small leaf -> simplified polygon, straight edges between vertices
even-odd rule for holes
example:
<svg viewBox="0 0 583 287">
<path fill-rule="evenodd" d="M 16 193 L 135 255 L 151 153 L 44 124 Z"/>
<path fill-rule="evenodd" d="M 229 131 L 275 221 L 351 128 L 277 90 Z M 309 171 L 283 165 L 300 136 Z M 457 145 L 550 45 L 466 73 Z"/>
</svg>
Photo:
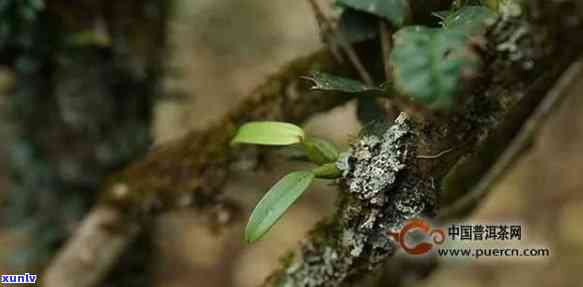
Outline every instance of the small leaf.
<svg viewBox="0 0 583 287">
<path fill-rule="evenodd" d="M 259 202 L 253 211 L 250 218 L 245 231 L 245 240 L 249 243 L 259 240 L 281 217 L 287 210 L 305 191 L 313 180 L 315 176 L 312 171 L 297 171 L 289 174 L 284 177 L 275 184 Z"/>
<path fill-rule="evenodd" d="M 247 123 L 240 127 L 236 135 L 231 142 L 231 144 L 243 143 L 246 144 L 271 145 L 289 145 L 299 143 L 304 136 L 304 131 L 299 127 L 289 123 L 264 121 L 266 122 L 253 122 Z"/>
<path fill-rule="evenodd" d="M 303 146 L 307 156 L 312 162 L 319 164 L 323 164 L 327 163 L 334 162 L 338 159 L 338 152 L 335 146 L 331 143 L 323 139 L 312 137 L 306 137 L 303 142 Z"/>
<path fill-rule="evenodd" d="M 396 87 L 413 100 L 423 104 L 430 108 L 441 109 L 448 109 L 452 107 L 459 88 L 461 74 L 470 75 L 475 72 L 479 63 L 479 58 L 466 47 L 467 38 L 464 32 L 459 30 L 448 30 L 415 26 L 410 26 L 402 29 L 395 34 L 395 45 L 391 55 L 391 59 Z"/>
<path fill-rule="evenodd" d="M 313 82 L 314 86 L 311 88 L 312 90 L 333 91 L 348 93 L 360 93 L 373 91 L 378 92 L 384 92 L 384 90 L 380 88 L 367 85 L 359 81 L 351 79 L 341 77 L 319 72 L 312 72 L 310 76 L 303 78 Z"/>
<path fill-rule="evenodd" d="M 379 32 L 379 28 L 378 18 L 372 15 L 353 9 L 345 9 L 341 15 L 338 24 L 338 30 L 350 44 L 361 42 L 375 38 Z"/>
<path fill-rule="evenodd" d="M 496 13 L 492 10 L 483 6 L 475 6 L 464 6 L 458 10 L 450 14 L 442 20 L 442 25 L 447 29 L 460 29 L 464 31 L 467 35 L 472 35 L 481 30 L 486 20 L 496 18 Z"/>
<path fill-rule="evenodd" d="M 394 26 L 402 26 L 409 15 L 410 11 L 408 0 L 337 0 L 336 2 L 338 5 L 347 7 L 372 14 L 385 18 L 391 22 Z"/>
</svg>

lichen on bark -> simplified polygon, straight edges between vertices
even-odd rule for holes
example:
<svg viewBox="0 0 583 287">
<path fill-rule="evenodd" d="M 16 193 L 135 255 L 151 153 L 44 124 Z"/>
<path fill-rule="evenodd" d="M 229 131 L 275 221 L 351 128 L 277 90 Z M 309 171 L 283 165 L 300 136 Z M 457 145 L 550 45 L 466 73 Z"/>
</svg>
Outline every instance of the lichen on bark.
<svg viewBox="0 0 583 287">
<path fill-rule="evenodd" d="M 303 244 L 297 257 L 277 276 L 278 286 L 312 287 L 317 286 L 338 286 L 360 271 L 372 271 L 397 249 L 387 234 L 400 228 L 407 219 L 425 214 L 433 214 L 436 205 L 435 200 L 437 191 L 434 185 L 421 184 L 418 180 L 409 177 L 405 168 L 415 164 L 416 134 L 413 121 L 403 112 L 392 125 L 384 124 L 384 128 L 362 136 L 353 144 L 348 152 L 339 160 L 337 165 L 343 172 L 343 177 L 340 181 L 342 191 L 340 197 L 338 209 L 332 222 L 320 226 L 312 234 L 312 239 Z M 411 184 L 406 183 L 411 179 Z"/>
<path fill-rule="evenodd" d="M 579 56 L 583 43 L 578 39 L 572 39 L 572 35 L 581 34 L 583 30 L 582 13 L 575 15 L 583 7 L 575 1 L 554 1 L 533 0 L 526 4 L 524 13 L 504 16 L 489 26 L 481 52 L 484 63 L 481 74 L 461 96 L 463 100 L 456 111 L 449 114 L 415 118 L 413 128 L 414 140 L 406 150 L 413 153 L 398 175 L 391 192 L 379 193 L 371 187 L 385 185 L 386 181 L 363 180 L 354 185 L 358 192 L 350 193 L 350 178 L 354 169 L 354 154 L 344 155 L 338 166 L 345 171 L 341 187 L 340 203 L 333 219 L 316 227 L 307 242 L 302 244 L 292 264 L 277 271 L 265 282 L 264 286 L 343 286 L 369 273 L 375 266 L 377 261 L 388 258 L 394 251 L 389 244 L 383 244 L 387 240 L 386 231 L 381 226 L 399 228 L 398 224 L 410 216 L 423 215 L 430 217 L 436 212 L 438 195 L 442 196 L 444 189 L 457 189 L 460 193 L 467 192 L 474 185 L 472 181 L 481 177 L 520 128 L 524 121 L 571 62 Z M 353 147 L 362 146 L 355 158 L 371 159 L 370 146 L 379 146 L 378 139 L 364 134 Z M 370 176 L 375 175 L 389 180 L 392 174 L 362 167 Z M 415 154 L 432 155 L 448 149 L 453 151 L 436 158 L 420 157 L 414 160 Z M 382 208 L 375 208 L 380 201 Z"/>
</svg>

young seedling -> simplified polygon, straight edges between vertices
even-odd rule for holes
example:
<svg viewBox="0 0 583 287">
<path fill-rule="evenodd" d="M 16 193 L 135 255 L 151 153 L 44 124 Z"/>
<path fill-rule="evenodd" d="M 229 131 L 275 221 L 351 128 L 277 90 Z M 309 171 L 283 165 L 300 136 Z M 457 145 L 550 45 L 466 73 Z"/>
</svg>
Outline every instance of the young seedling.
<svg viewBox="0 0 583 287">
<path fill-rule="evenodd" d="M 320 138 L 306 135 L 302 128 L 292 124 L 280 122 L 251 122 L 242 126 L 230 144 L 249 144 L 281 146 L 301 144 L 308 160 L 319 165 L 312 169 L 292 172 L 282 178 L 273 186 L 269 190 L 259 202 L 253 211 L 251 215 L 245 231 L 245 239 L 249 244 L 261 239 L 291 206 L 308 188 L 315 178 L 324 179 L 337 179 L 341 174 L 335 163 L 338 158 L 339 154 L 335 146 L 329 142 Z"/>
</svg>

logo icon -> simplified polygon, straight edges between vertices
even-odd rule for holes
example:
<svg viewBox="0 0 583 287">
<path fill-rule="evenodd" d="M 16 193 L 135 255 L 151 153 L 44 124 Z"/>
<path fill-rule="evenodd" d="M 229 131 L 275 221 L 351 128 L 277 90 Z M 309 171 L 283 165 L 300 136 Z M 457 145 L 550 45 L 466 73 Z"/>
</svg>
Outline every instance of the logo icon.
<svg viewBox="0 0 583 287">
<path fill-rule="evenodd" d="M 416 218 L 405 223 L 405 225 L 401 228 L 400 232 L 390 232 L 388 235 L 394 239 L 407 254 L 414 255 L 422 255 L 431 251 L 435 245 L 441 245 L 445 240 L 445 232 L 440 229 L 434 229 L 426 222 L 422 219 Z M 423 241 L 411 246 L 407 243 L 407 235 L 414 233 L 416 231 L 420 232 L 424 236 Z"/>
</svg>

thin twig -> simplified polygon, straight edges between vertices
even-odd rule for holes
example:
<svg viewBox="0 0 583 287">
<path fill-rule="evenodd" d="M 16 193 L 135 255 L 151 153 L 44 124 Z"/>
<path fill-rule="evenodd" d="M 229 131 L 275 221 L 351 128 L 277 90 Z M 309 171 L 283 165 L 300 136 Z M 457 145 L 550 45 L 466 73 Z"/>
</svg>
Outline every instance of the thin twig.
<svg viewBox="0 0 583 287">
<path fill-rule="evenodd" d="M 449 149 L 442 151 L 437 154 L 433 155 L 418 155 L 417 158 L 420 159 L 435 159 L 439 158 L 444 155 L 454 150 L 452 149 L 454 148 L 449 148 Z"/>
<path fill-rule="evenodd" d="M 381 48 L 383 56 L 383 60 L 385 77 L 385 81 L 384 85 L 391 85 L 393 81 L 392 68 L 391 69 L 390 55 L 392 51 L 393 45 L 392 38 L 394 33 L 388 23 L 381 19 L 379 19 L 379 24 Z M 400 112 L 406 110 L 405 106 L 401 100 L 397 97 L 392 97 L 390 104 L 387 108 L 390 112 L 391 116 L 393 120 L 397 117 Z"/>
<path fill-rule="evenodd" d="M 339 63 L 343 63 L 344 59 L 335 40 L 335 31 L 334 27 L 331 22 L 322 10 L 321 8 L 315 0 L 309 0 L 307 1 L 311 8 L 313 12 L 319 29 L 321 41 L 326 45 L 334 57 Z"/>
<path fill-rule="evenodd" d="M 340 43 L 341 47 L 347 55 L 351 63 L 355 68 L 360 77 L 367 85 L 374 86 L 374 82 L 371 76 L 362 63 L 356 52 L 350 43 L 346 39 L 344 35 L 340 31 L 336 31 L 336 36 Z"/>
<path fill-rule="evenodd" d="M 367 71 L 355 50 L 346 38 L 341 31 L 337 30 L 331 22 L 325 15 L 316 0 L 308 0 L 309 3 L 313 10 L 321 32 L 323 36 L 323 40 L 334 54 L 335 45 L 333 40 L 336 39 L 341 48 L 346 54 L 351 64 L 356 70 L 361 80 L 370 86 L 374 86 L 374 82 L 369 72 Z"/>
<path fill-rule="evenodd" d="M 384 20 L 380 19 L 379 21 L 379 25 L 381 44 L 383 55 L 384 67 L 385 77 L 386 83 L 391 82 L 392 77 L 391 74 L 392 74 L 391 69 L 390 56 L 392 48 L 392 31 Z"/>
<path fill-rule="evenodd" d="M 546 121 L 551 112 L 559 106 L 569 93 L 568 89 L 583 73 L 583 61 L 579 60 L 571 65 L 567 71 L 563 74 L 555 86 L 542 101 L 528 119 L 525 124 L 495 164 L 471 191 L 446 208 L 438 215 L 437 220 L 444 221 L 454 219 L 466 210 L 484 198 L 490 189 L 513 164 L 527 148 L 533 135 L 537 133 Z"/>
</svg>

